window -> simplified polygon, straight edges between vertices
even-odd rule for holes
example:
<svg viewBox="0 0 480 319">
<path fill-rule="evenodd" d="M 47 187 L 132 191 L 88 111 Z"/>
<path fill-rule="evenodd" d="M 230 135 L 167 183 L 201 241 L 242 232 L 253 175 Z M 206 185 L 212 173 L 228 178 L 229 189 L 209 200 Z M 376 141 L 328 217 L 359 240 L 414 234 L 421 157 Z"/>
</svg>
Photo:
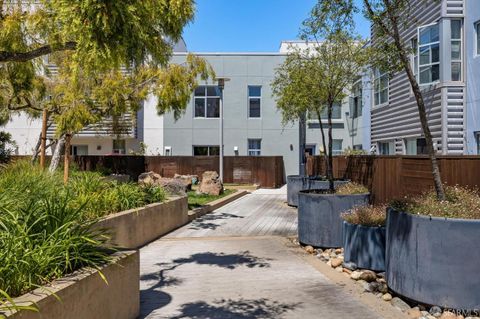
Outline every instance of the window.
<svg viewBox="0 0 480 319">
<path fill-rule="evenodd" d="M 475 136 L 476 143 L 477 147 L 477 155 L 480 155 L 480 132 L 474 132 Z"/>
<path fill-rule="evenodd" d="M 339 139 L 333 139 L 332 144 L 332 155 L 340 155 L 343 153 L 343 149 L 342 144 L 343 144 L 343 140 Z"/>
<path fill-rule="evenodd" d="M 218 156 L 220 152 L 219 147 L 220 146 L 193 146 L 193 155 L 196 156 Z"/>
<path fill-rule="evenodd" d="M 88 155 L 88 145 L 72 145 L 70 154 L 74 156 L 77 156 Z"/>
<path fill-rule="evenodd" d="M 416 37 L 411 40 L 412 56 L 412 68 L 414 75 L 418 82 L 418 40 Z"/>
<path fill-rule="evenodd" d="M 419 71 L 418 70 L 420 84 L 431 84 L 440 80 L 440 52 L 439 48 L 440 44 L 439 39 L 439 27 L 437 23 L 429 26 L 420 27 L 418 30 L 418 35 L 419 43 L 418 41 Z"/>
<path fill-rule="evenodd" d="M 249 108 L 248 113 L 249 111 L 249 118 L 260 118 L 261 116 L 261 86 L 248 86 L 248 100 Z"/>
<path fill-rule="evenodd" d="M 126 154 L 126 144 L 125 140 L 115 139 L 113 141 L 112 153 L 115 154 Z"/>
<path fill-rule="evenodd" d="M 362 79 L 358 79 L 353 86 L 352 91 L 352 96 L 350 100 L 350 117 L 352 118 L 356 118 L 360 116 L 362 116 L 362 110 L 363 106 L 362 101 Z"/>
<path fill-rule="evenodd" d="M 394 143 L 392 142 L 379 142 L 378 145 L 378 154 L 381 155 L 393 155 L 395 154 Z"/>
<path fill-rule="evenodd" d="M 480 56 L 480 21 L 478 21 L 475 25 L 476 41 L 476 54 Z"/>
<path fill-rule="evenodd" d="M 219 118 L 220 102 L 219 89 L 215 86 L 200 86 L 195 89 L 194 94 L 194 117 L 199 118 Z"/>
<path fill-rule="evenodd" d="M 388 74 L 384 72 L 382 72 L 378 69 L 375 69 L 374 74 L 374 104 L 375 106 L 387 103 L 388 102 L 389 88 L 389 83 Z"/>
<path fill-rule="evenodd" d="M 462 77 L 462 20 L 451 20 L 451 81 L 461 81 Z"/>
<path fill-rule="evenodd" d="M 424 155 L 428 154 L 426 145 L 426 141 L 425 138 L 416 138 L 414 139 L 409 139 L 405 140 L 405 144 L 406 152 L 407 155 Z"/>
<path fill-rule="evenodd" d="M 260 156 L 261 154 L 261 139 L 248 139 L 248 155 L 251 156 Z"/>
</svg>

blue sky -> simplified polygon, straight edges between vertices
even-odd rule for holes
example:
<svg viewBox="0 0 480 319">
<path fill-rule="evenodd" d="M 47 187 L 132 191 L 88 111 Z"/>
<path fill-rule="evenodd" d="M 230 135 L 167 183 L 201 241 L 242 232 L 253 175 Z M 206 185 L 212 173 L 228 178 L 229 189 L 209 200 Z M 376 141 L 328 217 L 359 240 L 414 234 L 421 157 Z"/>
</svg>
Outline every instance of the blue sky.
<svg viewBox="0 0 480 319">
<path fill-rule="evenodd" d="M 196 0 L 196 13 L 195 20 L 183 31 L 188 50 L 196 52 L 263 52 L 278 51 L 281 40 L 293 40 L 298 38 L 298 32 L 302 22 L 308 15 L 317 0 Z M 363 36 L 369 36 L 369 25 L 360 14 L 357 18 L 357 30 Z"/>
</svg>

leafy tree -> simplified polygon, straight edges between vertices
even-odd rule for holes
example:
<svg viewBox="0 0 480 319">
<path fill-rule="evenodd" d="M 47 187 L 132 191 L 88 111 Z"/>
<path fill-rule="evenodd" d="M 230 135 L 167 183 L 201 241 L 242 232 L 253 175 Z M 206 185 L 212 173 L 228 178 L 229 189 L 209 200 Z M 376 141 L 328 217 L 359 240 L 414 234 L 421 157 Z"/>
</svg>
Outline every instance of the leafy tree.
<svg viewBox="0 0 480 319">
<path fill-rule="evenodd" d="M 419 117 L 428 152 L 432 166 L 432 174 L 435 188 L 438 200 L 445 200 L 445 194 L 441 178 L 435 150 L 434 149 L 432 135 L 429 127 L 424 99 L 420 88 L 411 65 L 410 58 L 412 51 L 410 44 L 405 42 L 406 39 L 402 38 L 402 31 L 412 27 L 415 22 L 411 15 L 413 6 L 411 0 L 363 0 L 364 10 L 365 16 L 371 21 L 373 28 L 372 52 L 374 52 L 375 63 L 381 68 L 391 74 L 399 72 L 405 72 L 411 87 L 417 103 Z M 416 2 L 422 2 L 426 3 L 438 0 L 421 0 Z"/>
<path fill-rule="evenodd" d="M 330 190 L 334 192 L 333 163 L 332 113 L 334 105 L 342 102 L 355 80 L 362 72 L 366 62 L 367 52 L 362 41 L 353 34 L 354 25 L 352 15 L 354 4 L 350 1 L 345 2 L 337 1 L 321 1 L 312 9 L 310 17 L 304 21 L 300 37 L 312 44 L 307 50 L 296 50 L 288 56 L 285 62 L 278 70 L 273 84 L 274 92 L 278 98 L 278 105 L 282 112 L 284 122 L 293 121 L 303 113 L 308 112 L 314 113 L 318 117 L 322 134 L 322 141 L 327 159 L 327 177 L 329 181 Z M 325 147 L 325 139 L 321 114 L 324 107 L 327 111 L 328 147 Z M 349 6 L 344 5 L 349 2 Z"/>
<path fill-rule="evenodd" d="M 12 139 L 11 134 L 7 132 L 0 131 L 0 163 L 4 163 L 8 161 L 10 157 L 10 155 L 14 152 L 14 148 L 16 144 Z"/>
</svg>

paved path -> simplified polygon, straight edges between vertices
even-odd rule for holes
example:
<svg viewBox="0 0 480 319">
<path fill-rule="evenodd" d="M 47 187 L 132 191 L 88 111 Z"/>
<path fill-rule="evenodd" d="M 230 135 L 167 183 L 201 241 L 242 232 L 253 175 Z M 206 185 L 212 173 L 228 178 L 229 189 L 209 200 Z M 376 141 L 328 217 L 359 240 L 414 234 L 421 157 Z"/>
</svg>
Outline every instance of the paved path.
<svg viewBox="0 0 480 319">
<path fill-rule="evenodd" d="M 286 194 L 265 194 L 260 191 L 242 198 L 224 207 L 203 220 L 191 223 L 165 237 L 150 244 L 141 249 L 141 318 L 249 319 L 264 318 L 380 318 L 377 314 L 326 277 L 305 260 L 304 253 L 284 238 L 272 235 L 286 235 L 295 234 L 295 211 L 284 204 Z"/>
</svg>

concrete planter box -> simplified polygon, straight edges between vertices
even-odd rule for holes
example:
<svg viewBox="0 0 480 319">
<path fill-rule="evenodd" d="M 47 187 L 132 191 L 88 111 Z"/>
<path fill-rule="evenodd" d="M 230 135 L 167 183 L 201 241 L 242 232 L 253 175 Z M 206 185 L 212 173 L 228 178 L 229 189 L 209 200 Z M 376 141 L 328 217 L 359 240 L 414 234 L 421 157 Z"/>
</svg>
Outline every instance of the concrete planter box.
<svg viewBox="0 0 480 319">
<path fill-rule="evenodd" d="M 329 188 L 329 181 L 322 177 L 318 176 L 316 177 L 312 177 L 296 175 L 288 175 L 287 178 L 287 202 L 289 206 L 298 207 L 298 193 L 302 190 L 308 190 L 313 189 L 320 190 Z M 334 187 L 347 183 L 347 181 L 334 181 Z"/>
<path fill-rule="evenodd" d="M 353 224 L 343 221 L 343 236 L 344 258 L 345 262 L 354 262 L 359 268 L 377 271 L 385 271 L 386 234 L 386 227 L 371 227 Z"/>
<path fill-rule="evenodd" d="M 136 249 L 181 226 L 185 225 L 189 222 L 187 197 L 179 197 L 160 203 L 151 204 L 141 208 L 129 210 L 110 215 L 101 220 L 97 223 L 96 227 L 106 229 L 111 236 L 110 244 L 129 249 Z"/>
<path fill-rule="evenodd" d="M 452 219 L 415 215 L 404 212 L 399 212 L 389 208 L 387 212 L 387 236 L 386 269 L 387 281 L 390 288 L 396 292 L 406 297 L 423 303 L 457 309 L 471 310 L 480 309 L 480 290 L 479 286 L 480 250 L 478 246 L 480 241 L 480 220 Z"/>
<path fill-rule="evenodd" d="M 127 251 L 115 254 L 114 262 L 103 267 L 101 271 L 107 280 L 108 284 L 102 279 L 97 270 L 81 270 L 53 282 L 44 288 L 38 288 L 31 292 L 14 299 L 16 305 L 30 305 L 33 301 L 37 306 L 39 312 L 23 310 L 13 313 L 3 314 L 10 319 L 65 319 L 107 318 L 130 319 L 138 318 L 140 301 L 139 288 L 139 251 Z"/>
<path fill-rule="evenodd" d="M 298 230 L 299 240 L 301 243 L 319 247 L 341 247 L 343 244 L 342 227 L 343 221 L 340 216 L 340 214 L 356 206 L 368 204 L 369 194 L 344 195 L 315 193 L 315 190 L 299 191 L 298 222 Z"/>
</svg>

